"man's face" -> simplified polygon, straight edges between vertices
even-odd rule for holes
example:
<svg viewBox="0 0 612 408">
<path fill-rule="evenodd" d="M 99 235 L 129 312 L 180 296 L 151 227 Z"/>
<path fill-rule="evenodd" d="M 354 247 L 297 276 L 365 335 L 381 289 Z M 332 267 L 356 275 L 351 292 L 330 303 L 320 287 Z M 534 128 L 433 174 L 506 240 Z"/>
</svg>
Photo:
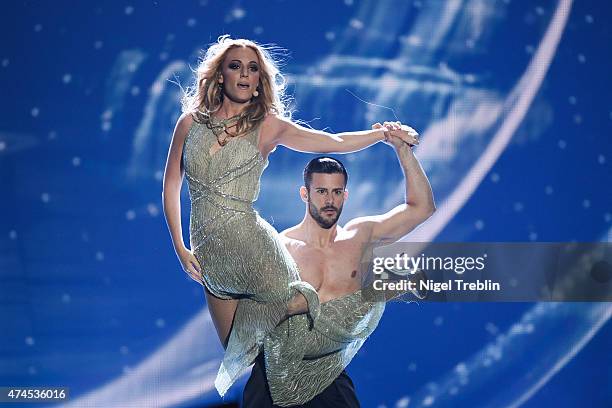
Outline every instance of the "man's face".
<svg viewBox="0 0 612 408">
<path fill-rule="evenodd" d="M 323 229 L 328 229 L 335 225 L 341 214 L 346 194 L 343 175 L 339 173 L 330 174 L 320 173 L 313 173 L 307 197 L 308 209 L 310 215 Z"/>
</svg>

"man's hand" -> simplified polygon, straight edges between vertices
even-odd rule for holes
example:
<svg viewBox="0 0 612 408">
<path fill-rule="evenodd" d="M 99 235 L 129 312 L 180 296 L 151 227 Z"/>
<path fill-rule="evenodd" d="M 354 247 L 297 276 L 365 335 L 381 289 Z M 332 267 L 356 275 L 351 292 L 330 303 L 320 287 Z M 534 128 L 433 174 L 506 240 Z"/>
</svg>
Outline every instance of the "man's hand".
<svg viewBox="0 0 612 408">
<path fill-rule="evenodd" d="M 395 122 L 390 122 L 386 121 L 383 126 L 378 122 L 371 126 L 374 129 L 379 129 L 383 128 L 386 129 L 385 136 L 386 138 L 385 143 L 389 144 L 397 149 L 401 147 L 403 144 L 407 144 L 412 147 L 419 144 L 418 132 L 417 132 L 412 128 L 406 125 L 402 125 L 399 121 Z"/>
<path fill-rule="evenodd" d="M 406 191 L 405 202 L 401 204 L 384 214 L 362 217 L 349 221 L 344 229 L 365 231 L 369 241 L 377 243 L 394 242 L 407 234 L 430 217 L 436 209 L 430 184 L 419 162 L 409 147 L 419 144 L 418 134 L 415 130 L 398 122 L 384 122 L 384 126 L 378 123 L 371 126 L 375 129 L 382 129 L 388 135 L 386 142 L 394 147 L 404 175 Z"/>
</svg>

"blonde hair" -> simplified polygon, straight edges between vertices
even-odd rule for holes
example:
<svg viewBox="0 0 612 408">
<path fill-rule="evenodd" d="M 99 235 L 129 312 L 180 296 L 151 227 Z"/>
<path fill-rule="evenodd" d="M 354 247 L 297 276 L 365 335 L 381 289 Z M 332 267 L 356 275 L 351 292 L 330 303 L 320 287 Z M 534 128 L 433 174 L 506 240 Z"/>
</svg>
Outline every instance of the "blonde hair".
<svg viewBox="0 0 612 408">
<path fill-rule="evenodd" d="M 206 123 L 210 121 L 210 116 L 221 107 L 223 99 L 223 91 L 218 85 L 218 80 L 221 73 L 221 67 L 228 51 L 236 47 L 249 47 L 255 52 L 260 62 L 260 80 L 258 86 L 259 95 L 251 99 L 237 124 L 237 134 L 243 134 L 249 132 L 264 120 L 265 114 L 270 113 L 282 116 L 291 116 L 287 106 L 288 102 L 285 94 L 286 82 L 278 67 L 279 62 L 273 57 L 284 52 L 281 48 L 270 45 L 264 46 L 248 39 L 231 39 L 229 35 L 221 35 L 216 42 L 211 44 L 200 61 L 197 68 L 194 72 L 196 76 L 194 84 L 185 91 L 181 101 L 183 113 L 189 113 L 199 122 Z"/>
</svg>

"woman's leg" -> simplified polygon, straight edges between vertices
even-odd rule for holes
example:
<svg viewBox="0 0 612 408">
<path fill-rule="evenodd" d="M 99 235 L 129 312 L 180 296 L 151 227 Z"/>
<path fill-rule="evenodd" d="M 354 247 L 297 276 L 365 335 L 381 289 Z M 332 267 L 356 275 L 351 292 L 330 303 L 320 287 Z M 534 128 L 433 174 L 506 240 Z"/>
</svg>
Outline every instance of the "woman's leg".
<svg viewBox="0 0 612 408">
<path fill-rule="evenodd" d="M 208 308 L 213 322 L 217 331 L 218 336 L 224 349 L 227 347 L 227 343 L 232 326 L 236 309 L 238 304 L 238 300 L 232 299 L 227 300 L 218 298 L 211 294 L 205 286 L 205 291 Z"/>
</svg>

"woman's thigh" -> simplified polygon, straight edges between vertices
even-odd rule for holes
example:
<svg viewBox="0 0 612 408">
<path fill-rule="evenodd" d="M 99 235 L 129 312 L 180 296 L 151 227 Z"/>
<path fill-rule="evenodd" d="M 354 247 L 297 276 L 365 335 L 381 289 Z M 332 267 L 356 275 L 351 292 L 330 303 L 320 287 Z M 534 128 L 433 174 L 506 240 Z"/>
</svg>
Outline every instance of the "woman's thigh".
<svg viewBox="0 0 612 408">
<path fill-rule="evenodd" d="M 206 299 L 210 315 L 217 331 L 218 336 L 223 347 L 226 348 L 228 339 L 232 326 L 236 309 L 238 304 L 238 300 L 234 299 L 227 300 L 218 298 L 213 295 L 205 288 Z"/>
</svg>

